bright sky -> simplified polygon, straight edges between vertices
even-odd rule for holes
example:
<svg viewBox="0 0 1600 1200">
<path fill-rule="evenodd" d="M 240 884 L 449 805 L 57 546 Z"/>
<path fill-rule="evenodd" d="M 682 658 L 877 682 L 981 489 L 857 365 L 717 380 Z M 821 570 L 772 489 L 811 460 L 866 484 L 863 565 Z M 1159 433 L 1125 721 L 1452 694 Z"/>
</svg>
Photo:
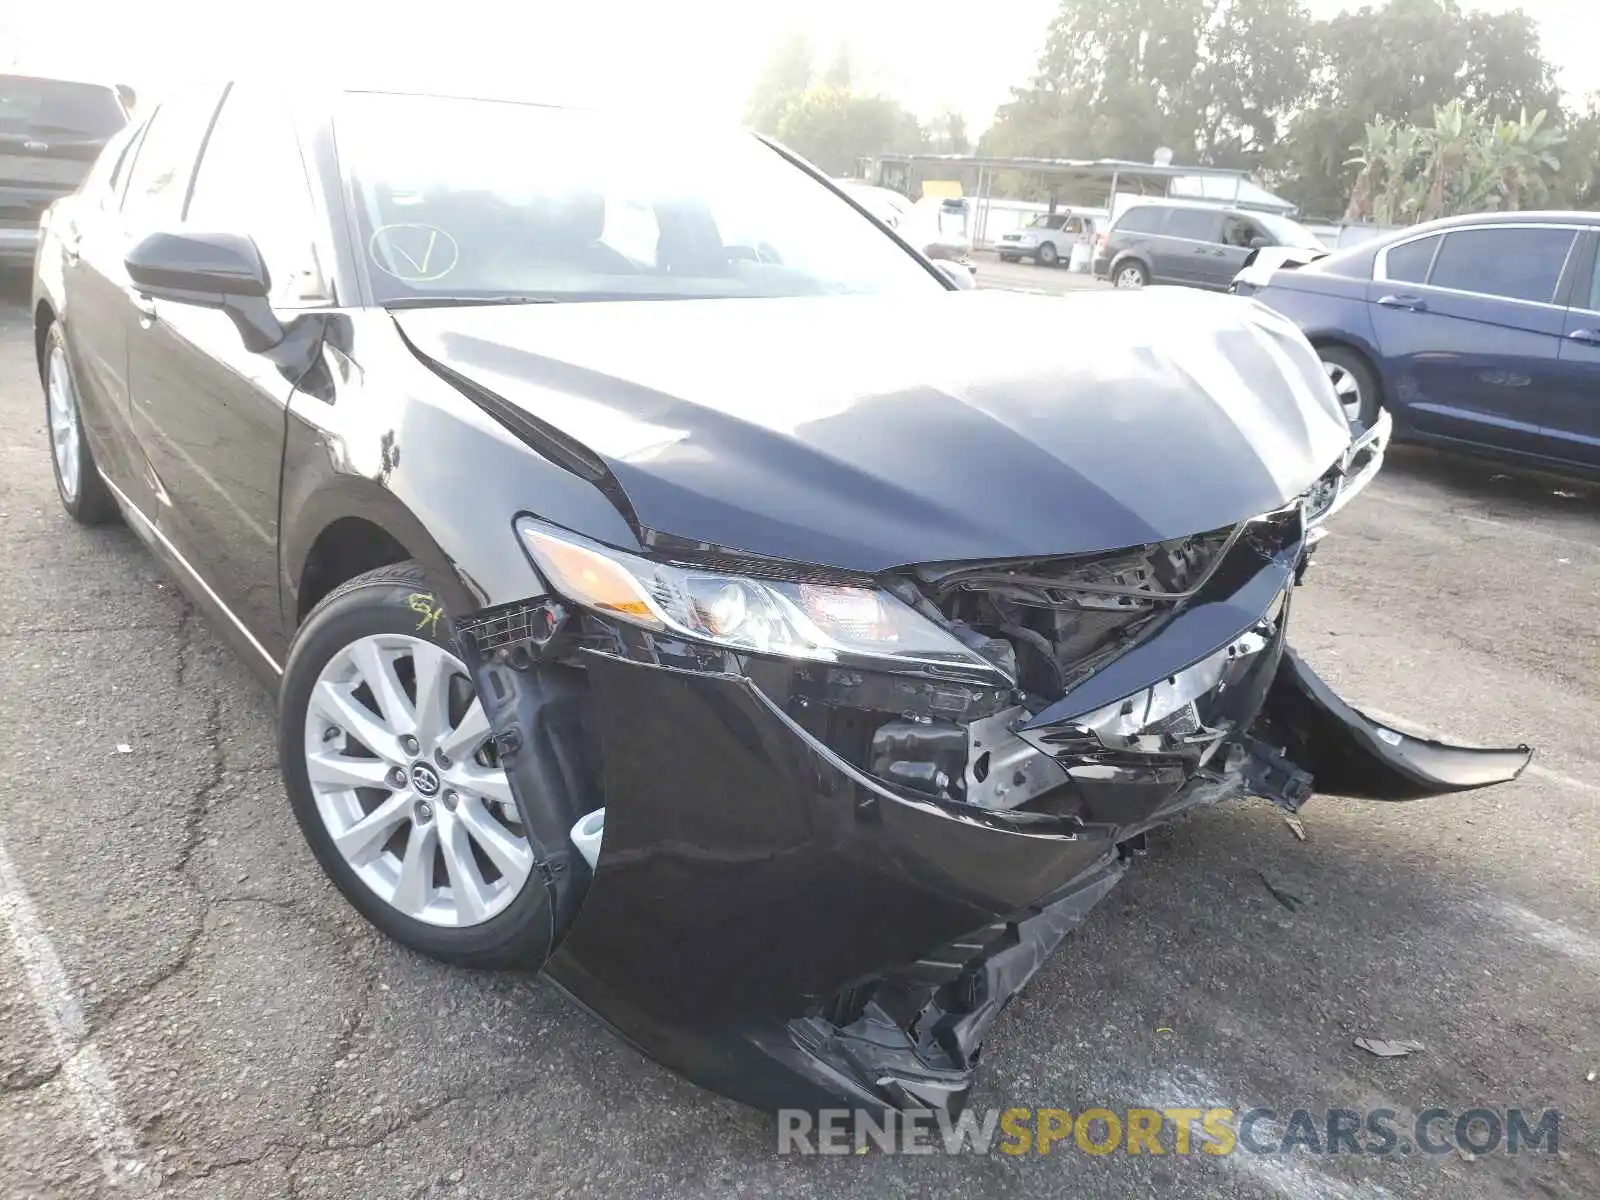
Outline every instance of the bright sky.
<svg viewBox="0 0 1600 1200">
<path fill-rule="evenodd" d="M 166 84 L 200 73 L 272 72 L 297 80 L 334 64 L 380 75 L 390 83 L 513 90 L 559 100 L 673 107 L 734 121 L 774 41 L 789 28 L 807 32 L 824 64 L 842 39 L 852 47 L 860 80 L 900 98 L 923 116 L 949 105 L 964 112 L 974 133 L 986 125 L 1011 88 L 1031 75 L 1055 0 L 1010 0 L 987 9 L 968 0 L 610 0 L 592 4 L 551 4 L 544 0 L 466 0 L 456 5 L 405 0 L 279 0 L 247 5 L 227 0 L 0 0 L 0 63 L 41 71 L 112 76 L 153 96 Z M 1569 92 L 1600 90 L 1600 4 L 1593 0 L 1519 0 L 1541 23 L 1544 44 Z M 1340 0 L 1307 0 L 1318 16 L 1353 6 Z M 1465 0 L 1466 7 L 1513 8 L 1516 0 Z"/>
</svg>

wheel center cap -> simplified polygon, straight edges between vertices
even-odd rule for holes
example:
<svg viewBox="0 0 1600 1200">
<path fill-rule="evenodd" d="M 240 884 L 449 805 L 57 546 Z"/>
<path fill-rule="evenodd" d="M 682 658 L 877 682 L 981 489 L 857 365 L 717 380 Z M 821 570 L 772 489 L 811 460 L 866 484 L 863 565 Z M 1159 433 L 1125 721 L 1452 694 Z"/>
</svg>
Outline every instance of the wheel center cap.
<svg viewBox="0 0 1600 1200">
<path fill-rule="evenodd" d="M 436 771 L 428 764 L 419 762 L 413 765 L 410 772 L 411 781 L 415 791 L 424 796 L 432 797 L 438 793 L 440 786 L 440 780 Z"/>
</svg>

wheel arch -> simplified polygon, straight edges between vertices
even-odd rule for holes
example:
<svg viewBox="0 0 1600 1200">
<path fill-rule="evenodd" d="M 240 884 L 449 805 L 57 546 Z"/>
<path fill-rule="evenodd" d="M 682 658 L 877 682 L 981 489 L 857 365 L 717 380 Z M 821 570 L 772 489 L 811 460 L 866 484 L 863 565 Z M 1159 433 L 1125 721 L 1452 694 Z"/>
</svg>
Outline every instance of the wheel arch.
<svg viewBox="0 0 1600 1200">
<path fill-rule="evenodd" d="M 34 343 L 36 364 L 41 380 L 44 375 L 48 333 L 50 328 L 58 319 L 56 311 L 48 298 L 40 298 L 35 305 L 34 314 Z"/>
<path fill-rule="evenodd" d="M 336 475 L 308 496 L 297 498 L 293 520 L 284 521 L 280 535 L 280 590 L 284 627 L 292 636 L 318 601 L 348 580 L 380 567 L 415 559 L 422 564 L 449 611 L 462 614 L 481 607 L 487 602 L 483 593 L 428 532 L 422 521 L 393 493 L 368 479 Z"/>
<path fill-rule="evenodd" d="M 1114 276 L 1117 270 L 1126 265 L 1131 261 L 1136 263 L 1143 268 L 1148 279 L 1154 280 L 1154 273 L 1150 259 L 1137 248 L 1129 248 L 1120 252 L 1112 259 L 1107 271 L 1107 278 Z"/>
<path fill-rule="evenodd" d="M 1346 334 L 1334 332 L 1318 332 L 1308 335 L 1308 340 L 1317 351 L 1329 348 L 1339 348 L 1350 352 L 1361 358 L 1371 373 L 1379 393 L 1378 401 L 1387 407 L 1388 399 L 1382 372 L 1375 351 L 1360 339 Z"/>
</svg>

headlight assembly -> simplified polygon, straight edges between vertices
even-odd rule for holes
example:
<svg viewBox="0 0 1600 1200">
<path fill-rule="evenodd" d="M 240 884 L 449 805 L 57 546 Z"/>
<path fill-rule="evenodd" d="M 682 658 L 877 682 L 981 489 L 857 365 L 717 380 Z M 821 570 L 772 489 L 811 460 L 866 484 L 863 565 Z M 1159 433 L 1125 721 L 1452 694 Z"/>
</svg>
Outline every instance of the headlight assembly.
<svg viewBox="0 0 1600 1200">
<path fill-rule="evenodd" d="M 748 578 L 653 560 L 607 547 L 525 517 L 516 520 L 517 534 L 536 567 L 561 597 L 588 610 L 648 629 L 667 631 L 737 650 L 831 662 L 857 657 L 886 659 L 903 664 L 946 665 L 994 672 L 993 666 L 940 627 L 880 588 Z"/>
</svg>

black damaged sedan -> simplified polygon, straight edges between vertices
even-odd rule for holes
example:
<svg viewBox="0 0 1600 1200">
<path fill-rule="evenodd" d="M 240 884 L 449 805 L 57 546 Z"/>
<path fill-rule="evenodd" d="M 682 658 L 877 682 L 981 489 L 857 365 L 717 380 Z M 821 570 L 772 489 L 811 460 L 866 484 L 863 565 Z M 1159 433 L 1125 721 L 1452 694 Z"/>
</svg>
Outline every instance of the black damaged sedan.
<svg viewBox="0 0 1600 1200">
<path fill-rule="evenodd" d="M 1054 298 L 965 291 L 804 164 L 762 140 L 520 103 L 371 92 L 282 96 L 240 84 L 174 96 L 111 143 L 83 188 L 47 213 L 35 277 L 37 347 L 60 499 L 80 523 L 125 518 L 279 697 L 281 768 L 293 811 L 327 876 L 374 925 L 411 948 L 465 966 L 539 969 L 647 1054 L 707 1086 L 762 1107 L 957 1108 L 965 1098 L 986 1029 L 1047 956 L 1118 879 L 1143 832 L 1189 808 L 1252 793 L 1296 809 L 1313 791 L 1397 801 L 1513 779 L 1530 752 L 1451 747 L 1391 731 L 1347 707 L 1286 646 L 1292 600 L 1323 522 L 1378 469 L 1386 426 L 1353 438 L 1314 352 L 1292 325 L 1251 301 L 1179 290 Z"/>
</svg>

